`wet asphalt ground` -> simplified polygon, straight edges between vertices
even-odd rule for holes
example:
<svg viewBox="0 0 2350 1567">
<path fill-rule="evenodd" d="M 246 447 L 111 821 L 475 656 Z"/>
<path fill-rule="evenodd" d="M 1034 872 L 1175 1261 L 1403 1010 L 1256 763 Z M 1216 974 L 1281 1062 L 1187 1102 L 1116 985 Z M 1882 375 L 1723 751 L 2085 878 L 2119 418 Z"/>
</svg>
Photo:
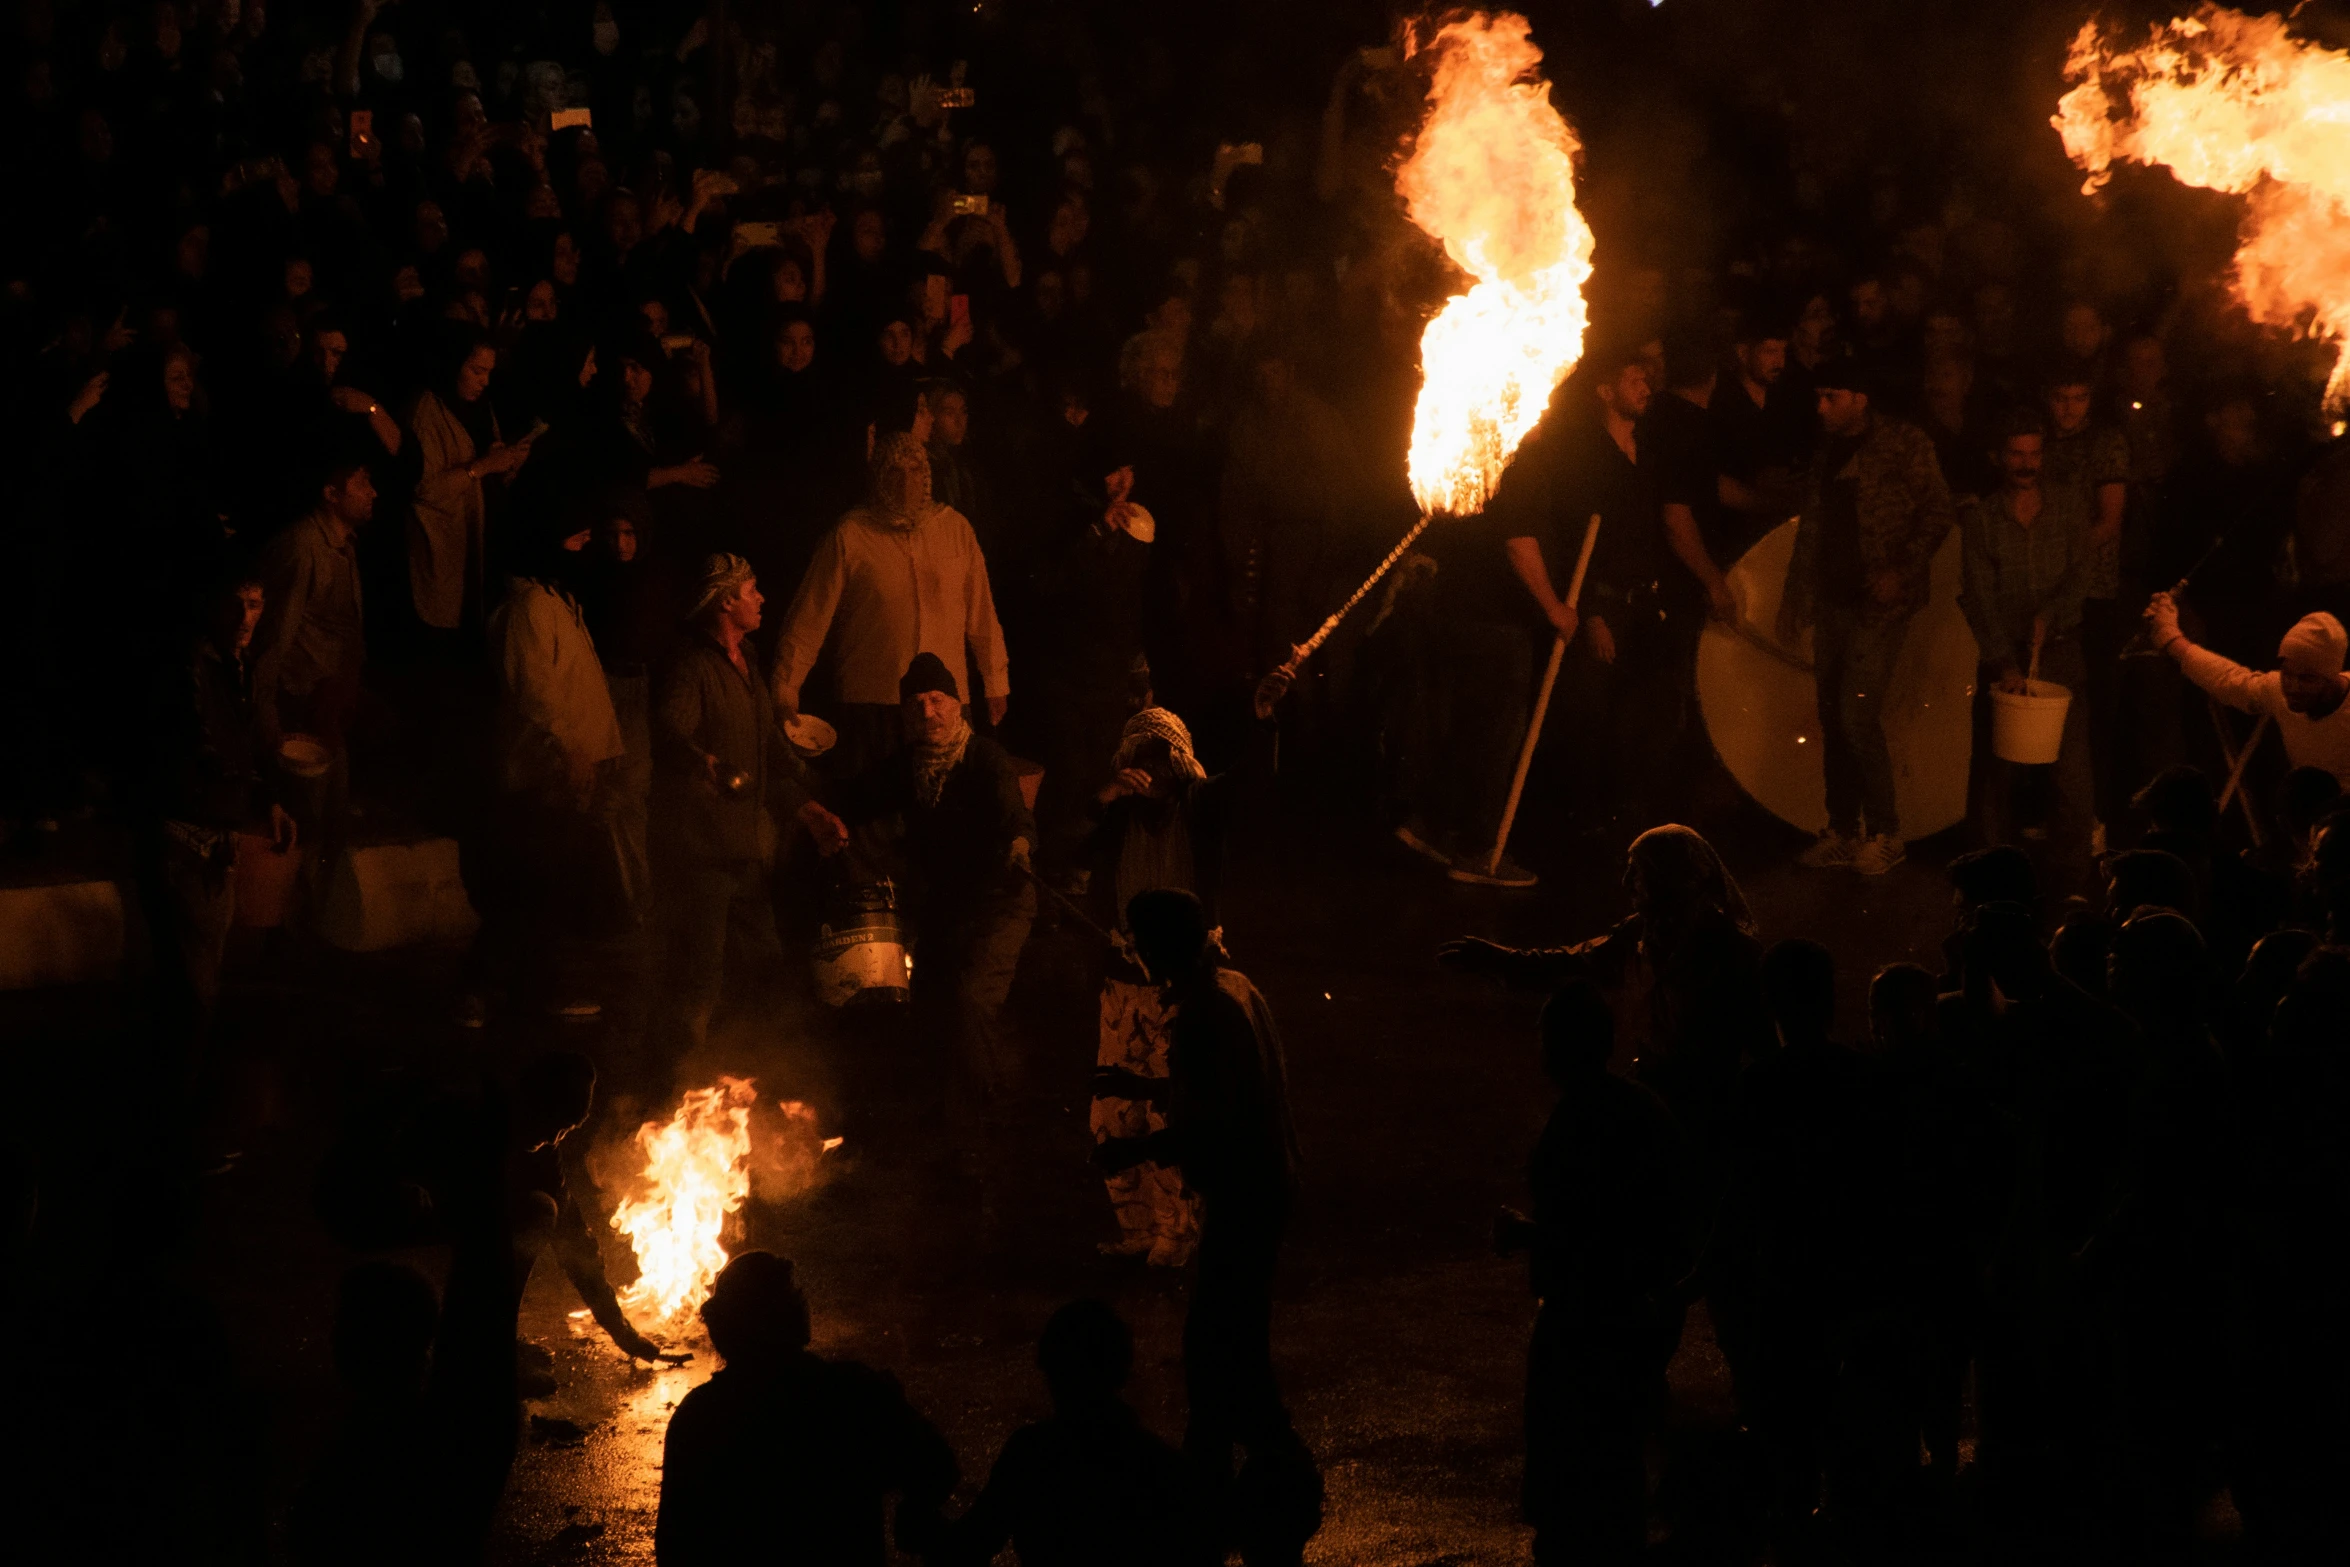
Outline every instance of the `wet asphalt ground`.
<svg viewBox="0 0 2350 1567">
<path fill-rule="evenodd" d="M 1523 1163 L 1549 1107 L 1532 1040 L 1537 1001 L 1437 970 L 1431 949 L 1454 933 L 1549 944 L 1594 935 L 1623 913 L 1616 872 L 1629 832 L 1529 834 L 1526 857 L 1546 874 L 1540 889 L 1516 894 L 1458 886 L 1363 825 L 1294 811 L 1257 827 L 1237 849 L 1225 911 L 1228 949 L 1270 998 L 1285 1035 L 1306 1186 L 1276 1301 L 1275 1354 L 1287 1400 L 1327 1479 L 1327 1522 L 1307 1559 L 1332 1564 L 1509 1563 L 1528 1559 L 1516 1512 L 1521 1358 L 1532 1311 L 1521 1264 L 1496 1259 L 1488 1239 L 1495 1205 L 1523 1201 Z M 1098 1255 L 1114 1227 L 1087 1157 L 1085 1081 L 1095 1047 L 1087 935 L 1067 924 L 1040 929 L 1024 959 L 1013 1011 L 1022 1057 L 1006 1135 L 985 1193 L 944 1189 L 925 1173 L 927 1070 L 899 1022 L 806 1011 L 772 989 L 721 1019 L 710 1060 L 685 1064 L 687 1080 L 751 1071 L 764 1097 L 807 1099 L 843 1143 L 810 1190 L 746 1208 L 739 1240 L 792 1255 L 813 1304 L 818 1350 L 886 1367 L 955 1445 L 969 1498 L 1008 1432 L 1047 1409 L 1031 1360 L 1035 1334 L 1055 1306 L 1083 1294 L 1113 1301 L 1137 1332 L 1133 1402 L 1162 1435 L 1180 1437 L 1182 1278 Z M 338 1109 L 416 1072 L 456 1083 L 550 1043 L 608 1050 L 607 1026 L 501 1019 L 482 1032 L 452 1026 L 453 952 L 248 954 L 227 1012 L 241 1041 L 236 1096 L 250 1131 L 233 1168 L 195 1184 L 183 1230 L 132 1210 L 73 1087 L 106 1052 L 127 1001 L 101 993 L 8 998 L 17 1122 L 42 1171 L 43 1205 L 32 1260 L 64 1304 L 94 1251 L 154 1235 L 164 1268 L 204 1313 L 217 1351 L 190 1431 L 143 1438 L 162 1464 L 231 1398 L 266 1551 L 283 1551 L 283 1509 L 340 1407 L 324 1341 L 337 1277 L 352 1259 L 317 1222 L 311 1181 Z M 521 1328 L 556 1354 L 561 1390 L 536 1404 L 490 1552 L 495 1563 L 650 1563 L 663 1429 L 674 1402 L 712 1369 L 707 1346 L 684 1368 L 632 1368 L 591 1325 L 559 1270 L 543 1264 L 530 1283 Z M 1769 937 L 1809 933 L 1834 947 L 1849 1021 L 1876 966 L 1901 958 L 1937 965 L 1948 900 L 1932 853 L 1877 881 L 1793 869 L 1787 831 L 1736 813 L 1717 830 Z M 1674 1427 L 1658 1456 L 1719 1448 L 1733 1425 L 1727 1379 L 1700 1309 L 1673 1366 Z M 651 1107 L 619 1102 L 587 1130 L 583 1174 Z M 624 1240 L 606 1238 L 615 1279 L 632 1268 Z"/>
</svg>

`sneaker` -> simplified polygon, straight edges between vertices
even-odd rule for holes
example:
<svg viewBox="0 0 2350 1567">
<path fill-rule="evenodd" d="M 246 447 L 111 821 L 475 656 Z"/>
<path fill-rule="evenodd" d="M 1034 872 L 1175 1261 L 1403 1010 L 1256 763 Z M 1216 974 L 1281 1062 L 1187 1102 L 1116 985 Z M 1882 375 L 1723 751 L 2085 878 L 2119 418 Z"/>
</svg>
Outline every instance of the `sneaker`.
<svg viewBox="0 0 2350 1567">
<path fill-rule="evenodd" d="M 588 1021 L 600 1017 L 602 1010 L 601 1003 L 591 998 L 578 998 L 549 1004 L 547 1011 L 549 1016 L 566 1021 Z"/>
<path fill-rule="evenodd" d="M 1440 847 L 1422 836 L 1410 823 L 1399 825 L 1393 830 L 1393 837 L 1408 850 L 1439 866 L 1449 870 L 1453 863 L 1452 858 Z"/>
<path fill-rule="evenodd" d="M 1886 833 L 1867 838 L 1858 845 L 1851 862 L 1854 869 L 1863 875 L 1874 876 L 1885 874 L 1905 859 L 1905 844 L 1897 835 Z"/>
<path fill-rule="evenodd" d="M 1487 871 L 1484 856 L 1456 860 L 1449 864 L 1447 874 L 1450 879 L 1464 883 L 1515 889 L 1531 888 L 1538 884 L 1537 875 L 1504 856 L 1493 871 Z"/>
<path fill-rule="evenodd" d="M 1820 833 L 1798 857 L 1798 863 L 1808 868 L 1834 868 L 1853 865 L 1860 841 L 1832 827 Z"/>
</svg>

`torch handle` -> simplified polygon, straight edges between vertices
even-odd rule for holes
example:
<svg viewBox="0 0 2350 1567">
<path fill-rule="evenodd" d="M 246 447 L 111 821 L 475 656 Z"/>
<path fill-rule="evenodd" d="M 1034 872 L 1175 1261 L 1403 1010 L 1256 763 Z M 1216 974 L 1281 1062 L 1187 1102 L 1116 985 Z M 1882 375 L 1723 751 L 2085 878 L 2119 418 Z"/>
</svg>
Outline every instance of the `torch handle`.
<svg viewBox="0 0 2350 1567">
<path fill-rule="evenodd" d="M 1567 645 L 1564 635 L 1555 637 L 1514 773 L 1494 844 L 1488 856 L 1485 871 L 1488 876 L 1497 874 L 1535 753 Z M 1590 517 L 1564 602 L 1569 609 L 1576 608 L 1601 524 L 1601 517 L 1597 513 Z"/>
<path fill-rule="evenodd" d="M 1318 630 L 1304 642 L 1294 646 L 1292 656 L 1280 668 L 1293 679 L 1303 662 L 1326 641 L 1343 619 L 1404 556 L 1434 520 L 1434 513 L 1423 514 L 1418 522 L 1389 553 L 1345 602 L 1328 617 Z"/>
</svg>

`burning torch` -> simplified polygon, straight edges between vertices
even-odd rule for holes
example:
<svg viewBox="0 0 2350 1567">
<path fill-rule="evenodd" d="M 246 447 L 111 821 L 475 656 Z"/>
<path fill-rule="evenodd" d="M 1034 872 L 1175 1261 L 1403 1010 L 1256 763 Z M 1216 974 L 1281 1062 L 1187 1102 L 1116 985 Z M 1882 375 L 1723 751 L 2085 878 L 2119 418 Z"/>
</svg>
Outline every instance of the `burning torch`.
<svg viewBox="0 0 2350 1567">
<path fill-rule="evenodd" d="M 1484 510 L 1516 449 L 1538 424 L 1555 389 L 1579 360 L 1587 318 L 1583 290 L 1591 274 L 1592 234 L 1576 207 L 1573 162 L 1580 143 L 1552 103 L 1526 17 L 1512 13 L 1476 13 L 1447 22 L 1427 39 L 1407 30 L 1406 54 L 1426 57 L 1430 74 L 1426 114 L 1396 181 L 1409 215 L 1471 280 L 1470 288 L 1451 297 L 1425 329 L 1408 469 L 1421 519 L 1282 667 L 1292 675 L 1440 517 L 1468 517 Z"/>
</svg>

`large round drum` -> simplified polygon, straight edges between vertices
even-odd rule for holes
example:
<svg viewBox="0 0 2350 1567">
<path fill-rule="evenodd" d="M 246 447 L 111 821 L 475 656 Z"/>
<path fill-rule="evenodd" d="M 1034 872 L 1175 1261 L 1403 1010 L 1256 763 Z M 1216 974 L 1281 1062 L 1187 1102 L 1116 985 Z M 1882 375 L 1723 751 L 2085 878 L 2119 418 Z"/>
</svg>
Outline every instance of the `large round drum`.
<svg viewBox="0 0 2350 1567">
<path fill-rule="evenodd" d="M 1808 648 L 1784 649 L 1772 638 L 1797 528 L 1790 521 L 1759 540 L 1727 574 L 1742 615 L 1737 629 L 1710 622 L 1702 635 L 1696 671 L 1700 706 L 1712 743 L 1735 779 L 1756 802 L 1796 827 L 1815 833 L 1828 827 L 1819 717 Z M 1954 528 L 1935 557 L 1929 601 L 1912 619 L 1883 710 L 1904 837 L 1915 840 L 1954 826 L 1964 818 L 1971 747 L 1971 704 L 1979 651 L 1957 603 L 1962 568 L 1960 535 Z"/>
</svg>

